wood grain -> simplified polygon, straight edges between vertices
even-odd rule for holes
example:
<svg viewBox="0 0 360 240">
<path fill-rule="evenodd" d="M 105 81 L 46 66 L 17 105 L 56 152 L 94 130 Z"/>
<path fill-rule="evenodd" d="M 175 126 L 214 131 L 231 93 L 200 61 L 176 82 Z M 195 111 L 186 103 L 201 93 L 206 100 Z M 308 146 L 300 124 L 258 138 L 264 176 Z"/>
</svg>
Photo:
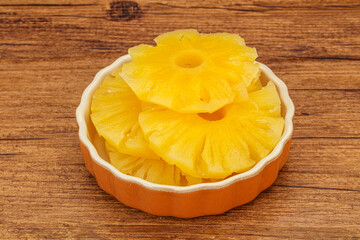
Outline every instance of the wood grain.
<svg viewBox="0 0 360 240">
<path fill-rule="evenodd" d="M 18 0 L 0 1 L 0 239 L 84 238 L 119 239 L 239 239 L 280 238 L 303 239 L 345 239 L 360 238 L 360 30 L 360 2 L 352 0 L 298 1 L 271 0 L 267 1 L 192 1 L 146 0 L 136 1 L 82 0 L 77 1 L 61 0 Z M 289 157 L 275 184 L 250 203 L 218 216 L 209 216 L 186 220 L 169 217 L 156 217 L 125 206 L 102 191 L 85 168 L 78 143 L 75 113 L 81 94 L 98 70 L 108 65 L 118 57 L 126 53 L 128 48 L 140 43 L 152 43 L 154 37 L 161 33 L 180 28 L 195 28 L 202 32 L 216 32 L 223 31 L 237 33 L 244 37 L 249 45 L 257 48 L 260 61 L 268 65 L 288 86 L 296 107 L 294 138 Z"/>
</svg>

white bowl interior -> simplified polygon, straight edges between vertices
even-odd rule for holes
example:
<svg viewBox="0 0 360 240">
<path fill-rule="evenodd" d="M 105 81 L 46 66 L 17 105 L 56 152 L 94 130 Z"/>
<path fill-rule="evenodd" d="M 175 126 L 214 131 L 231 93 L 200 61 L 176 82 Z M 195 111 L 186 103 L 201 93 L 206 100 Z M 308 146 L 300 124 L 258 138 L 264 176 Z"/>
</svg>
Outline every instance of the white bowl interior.
<svg viewBox="0 0 360 240">
<path fill-rule="evenodd" d="M 174 186 L 152 183 L 142 179 L 124 174 L 119 171 L 109 163 L 109 160 L 105 150 L 104 139 L 98 135 L 90 118 L 90 109 L 92 96 L 96 89 L 98 89 L 104 77 L 112 72 L 126 62 L 131 61 L 130 55 L 125 55 L 116 60 L 114 63 L 98 72 L 93 80 L 83 93 L 79 107 L 77 108 L 76 115 L 79 127 L 79 136 L 81 141 L 88 149 L 92 158 L 100 165 L 106 168 L 113 174 L 118 177 L 131 182 L 135 182 L 149 188 L 165 191 L 186 192 L 207 189 L 216 189 L 227 186 L 235 182 L 249 178 L 257 174 L 267 165 L 276 159 L 281 153 L 285 144 L 291 137 L 293 129 L 293 125 L 292 121 L 295 109 L 293 103 L 290 99 L 286 85 L 265 65 L 260 63 L 262 73 L 261 76 L 261 81 L 263 85 L 269 81 L 273 81 L 277 88 L 282 102 L 282 115 L 285 120 L 285 127 L 281 139 L 277 145 L 269 155 L 260 161 L 250 170 L 233 176 L 221 181 L 212 183 L 203 183 L 190 186 Z"/>
</svg>

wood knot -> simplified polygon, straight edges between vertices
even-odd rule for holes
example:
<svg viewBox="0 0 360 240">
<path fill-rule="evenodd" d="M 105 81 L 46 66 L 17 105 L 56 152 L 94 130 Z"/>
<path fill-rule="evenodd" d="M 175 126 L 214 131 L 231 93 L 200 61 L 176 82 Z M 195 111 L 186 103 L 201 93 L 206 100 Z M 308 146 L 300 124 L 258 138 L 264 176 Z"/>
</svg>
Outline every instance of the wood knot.
<svg viewBox="0 0 360 240">
<path fill-rule="evenodd" d="M 137 2 L 133 1 L 115 1 L 110 3 L 110 10 L 108 10 L 108 13 L 110 20 L 115 21 L 120 21 L 124 20 L 127 21 L 131 20 L 135 18 L 140 18 L 142 13 L 140 8 Z"/>
</svg>

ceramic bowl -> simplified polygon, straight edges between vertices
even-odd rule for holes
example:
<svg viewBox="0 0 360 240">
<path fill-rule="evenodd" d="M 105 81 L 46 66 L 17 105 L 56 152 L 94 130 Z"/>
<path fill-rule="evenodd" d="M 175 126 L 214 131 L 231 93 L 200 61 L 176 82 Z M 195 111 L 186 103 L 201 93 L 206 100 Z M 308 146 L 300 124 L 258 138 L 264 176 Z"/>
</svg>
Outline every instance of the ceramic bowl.
<svg viewBox="0 0 360 240">
<path fill-rule="evenodd" d="M 105 76 L 109 74 L 126 62 L 131 61 L 130 55 L 126 55 L 117 59 L 114 63 L 98 72 L 93 80 L 83 93 L 81 100 L 76 112 L 76 116 L 79 130 L 80 145 L 87 169 L 96 179 L 99 186 L 106 192 L 112 195 L 125 205 L 136 208 L 155 215 L 166 216 L 172 216 L 184 218 L 190 218 L 205 215 L 221 214 L 235 207 L 249 202 L 265 189 L 272 185 L 285 162 L 289 151 L 293 128 L 294 106 L 289 96 L 286 85 L 265 65 L 260 63 L 262 73 L 261 80 L 263 84 L 270 80 L 275 83 L 282 102 L 282 114 L 285 120 L 285 127 L 280 141 L 269 155 L 260 161 L 251 169 L 218 182 L 200 184 L 189 186 L 175 186 L 156 184 L 136 177 L 123 174 L 110 164 L 104 146 L 104 140 L 99 137 L 90 119 L 90 110 L 92 95 L 100 85 Z"/>
</svg>

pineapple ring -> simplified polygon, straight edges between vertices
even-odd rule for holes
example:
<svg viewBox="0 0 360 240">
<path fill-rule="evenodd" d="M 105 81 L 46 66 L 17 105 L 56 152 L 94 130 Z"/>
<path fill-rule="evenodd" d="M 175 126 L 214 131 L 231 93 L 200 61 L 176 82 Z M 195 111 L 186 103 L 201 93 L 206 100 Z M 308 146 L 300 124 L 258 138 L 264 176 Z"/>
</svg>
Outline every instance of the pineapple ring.
<svg viewBox="0 0 360 240">
<path fill-rule="evenodd" d="M 124 154 L 119 152 L 118 150 L 106 142 L 105 144 L 109 157 L 110 163 L 121 172 L 129 175 L 141 178 L 150 182 L 167 185 L 184 186 L 197 184 L 206 181 L 199 178 L 196 178 L 186 174 L 182 173 L 180 169 L 174 165 L 170 165 L 166 162 L 160 159 L 147 159 Z"/>
<path fill-rule="evenodd" d="M 260 74 L 259 64 L 254 62 L 257 56 L 256 49 L 245 46 L 244 40 L 239 35 L 226 33 L 206 34 L 200 34 L 195 30 L 179 30 L 160 35 L 155 40 L 157 46 L 142 44 L 129 49 L 129 53 L 132 58 L 132 62 L 124 64 L 121 75 L 137 96 L 141 100 L 164 106 L 178 112 L 186 113 L 213 112 L 234 101 L 236 89 L 240 86 L 248 87 Z"/>
<path fill-rule="evenodd" d="M 104 137 L 104 139 L 117 148 L 122 153 L 140 157 L 155 159 L 160 158 L 148 148 L 138 123 L 138 116 L 142 109 L 142 103 L 136 96 L 124 81 L 119 75 L 119 68 L 114 72 L 105 78 L 99 89 L 97 89 L 93 96 L 91 106 L 91 119 L 99 135 Z"/>
<path fill-rule="evenodd" d="M 260 90 L 249 92 L 249 100 L 230 104 L 212 114 L 184 114 L 157 106 L 151 108 L 140 113 L 139 122 L 145 137 L 149 142 L 150 148 L 170 165 L 174 164 L 184 172 L 195 177 L 219 179 L 225 178 L 234 173 L 243 172 L 251 168 L 260 160 L 269 154 L 280 139 L 284 125 L 284 120 L 281 116 L 281 103 L 274 84 L 270 82 Z"/>
</svg>

